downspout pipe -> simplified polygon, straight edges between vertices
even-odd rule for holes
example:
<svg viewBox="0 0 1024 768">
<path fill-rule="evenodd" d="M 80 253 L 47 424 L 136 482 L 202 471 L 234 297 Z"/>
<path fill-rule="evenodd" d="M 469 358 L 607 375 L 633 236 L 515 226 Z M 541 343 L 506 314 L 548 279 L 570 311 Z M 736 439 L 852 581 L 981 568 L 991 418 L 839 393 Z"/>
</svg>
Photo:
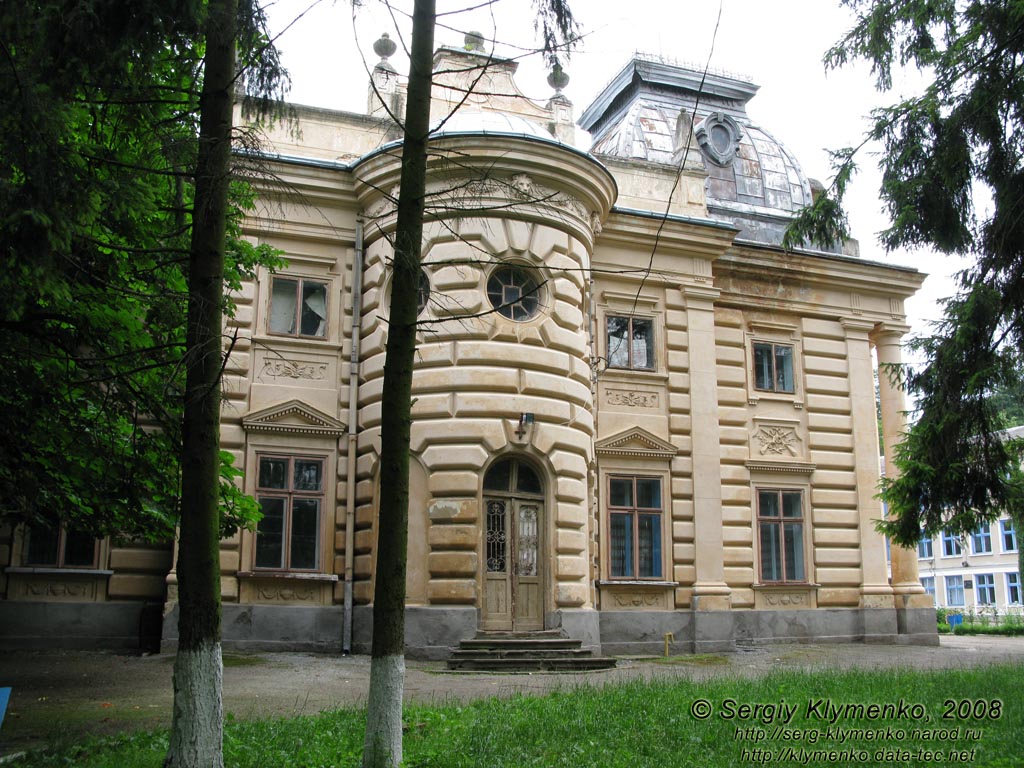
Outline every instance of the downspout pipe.
<svg viewBox="0 0 1024 768">
<path fill-rule="evenodd" d="M 347 470 L 346 487 L 345 541 L 344 562 L 344 601 L 342 651 L 343 655 L 350 655 L 352 651 L 352 632 L 356 482 L 357 445 L 358 433 L 358 402 L 359 380 L 363 262 L 363 216 L 358 216 L 356 222 L 355 242 L 352 281 L 352 319 L 348 383 L 349 391 L 346 463 Z"/>
</svg>

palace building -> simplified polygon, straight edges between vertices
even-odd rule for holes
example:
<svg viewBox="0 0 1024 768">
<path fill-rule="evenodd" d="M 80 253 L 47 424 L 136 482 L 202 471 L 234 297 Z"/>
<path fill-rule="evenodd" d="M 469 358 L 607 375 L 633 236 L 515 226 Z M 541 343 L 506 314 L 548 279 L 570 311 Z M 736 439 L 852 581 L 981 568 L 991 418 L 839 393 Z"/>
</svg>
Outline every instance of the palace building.
<svg viewBox="0 0 1024 768">
<path fill-rule="evenodd" d="M 936 643 L 934 609 L 918 580 L 918 553 L 893 547 L 890 577 L 880 519 L 875 373 L 878 363 L 899 362 L 905 302 L 924 280 L 915 270 L 862 260 L 854 251 L 781 248 L 785 226 L 816 193 L 793 154 L 746 114 L 758 86 L 732 76 L 700 73 L 654 58 L 635 57 L 600 93 L 577 123 L 593 137 L 587 152 L 574 146 L 574 116 L 561 71 L 548 78 L 555 93 L 543 105 L 525 98 L 515 83 L 516 62 L 492 59 L 470 43 L 438 49 L 420 295 L 420 329 L 413 388 L 406 632 L 410 656 L 444 659 L 459 642 L 484 631 L 559 632 L 605 654 L 660 653 L 667 634 L 676 653 L 721 650 L 752 643 L 792 640 Z M 383 370 L 388 331 L 389 267 L 401 162 L 400 131 L 390 115 L 404 111 L 405 85 L 388 61 L 395 46 L 382 37 L 365 115 L 296 106 L 297 126 L 270 131 L 261 160 L 271 173 L 258 184 L 258 210 L 245 224 L 246 236 L 281 250 L 288 267 L 243 286 L 231 324 L 237 332 L 225 369 L 222 438 L 265 514 L 256 532 L 243 531 L 221 543 L 224 645 L 241 649 L 370 650 Z M 139 625 L 161 633 L 165 648 L 175 646 L 176 581 L 170 548 L 78 546 L 60 536 L 40 555 L 16 531 L 8 535 L 0 643 L 62 636 L 84 644 L 130 644 Z M 880 376 L 883 437 L 888 454 L 902 427 L 902 394 Z"/>
</svg>

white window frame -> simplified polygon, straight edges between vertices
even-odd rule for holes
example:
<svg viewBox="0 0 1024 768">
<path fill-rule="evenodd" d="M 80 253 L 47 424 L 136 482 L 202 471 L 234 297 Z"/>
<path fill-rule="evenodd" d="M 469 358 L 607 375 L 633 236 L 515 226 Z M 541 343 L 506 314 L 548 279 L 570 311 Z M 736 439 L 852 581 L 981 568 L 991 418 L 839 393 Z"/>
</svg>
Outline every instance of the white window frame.
<svg viewBox="0 0 1024 768">
<path fill-rule="evenodd" d="M 971 534 L 971 545 L 972 553 L 976 555 L 992 554 L 993 548 L 991 537 L 991 529 L 987 522 L 978 526 Z"/>
<path fill-rule="evenodd" d="M 936 591 L 935 576 L 928 576 L 926 577 L 920 577 L 920 582 L 926 593 L 932 597 L 933 605 L 936 601 Z"/>
<path fill-rule="evenodd" d="M 1005 574 L 1006 600 L 1007 605 L 1021 605 L 1021 581 L 1019 572 L 1008 572 Z M 1014 600 L 1014 592 L 1016 593 Z"/>
<path fill-rule="evenodd" d="M 999 519 L 1000 533 L 1000 539 L 1001 551 L 1004 553 L 1014 553 L 1018 551 L 1017 536 L 1013 519 L 1008 518 Z M 1012 548 L 1006 548 L 1007 537 L 1010 537 L 1012 544 Z"/>
<path fill-rule="evenodd" d="M 989 573 L 976 574 L 974 579 L 975 591 L 975 601 L 978 606 L 994 606 L 996 603 L 996 595 L 994 574 Z M 983 578 L 985 581 L 984 585 L 982 582 Z M 982 599 L 983 594 L 986 599 Z"/>
<path fill-rule="evenodd" d="M 941 543 L 941 557 L 946 558 L 963 557 L 963 547 L 958 537 L 954 534 L 947 531 L 943 530 L 940 537 Z M 947 545 L 951 545 L 955 551 L 951 554 L 947 554 Z"/>
<path fill-rule="evenodd" d="M 944 586 L 946 605 L 950 607 L 964 607 L 966 604 L 965 595 L 964 576 L 959 575 L 948 575 L 944 577 Z M 953 598 L 954 593 L 951 589 L 957 590 L 959 595 L 959 602 L 955 602 Z M 959 580 L 958 585 L 955 580 Z"/>
<path fill-rule="evenodd" d="M 934 543 L 933 538 L 925 535 L 922 535 L 918 543 L 918 559 L 934 559 Z M 926 548 L 927 553 L 924 552 Z"/>
</svg>

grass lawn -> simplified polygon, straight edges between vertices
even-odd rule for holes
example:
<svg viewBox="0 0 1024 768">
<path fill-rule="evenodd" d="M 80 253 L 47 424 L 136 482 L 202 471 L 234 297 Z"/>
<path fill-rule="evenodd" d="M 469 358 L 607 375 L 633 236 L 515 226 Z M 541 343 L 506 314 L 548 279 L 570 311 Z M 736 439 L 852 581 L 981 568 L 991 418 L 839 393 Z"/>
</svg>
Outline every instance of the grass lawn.
<svg viewBox="0 0 1024 768">
<path fill-rule="evenodd" d="M 1019 766 L 1024 764 L 1024 665 L 927 672 L 905 671 L 782 672 L 756 679 L 720 678 L 704 682 L 664 681 L 568 690 L 544 696 L 486 700 L 464 705 L 406 707 L 405 764 L 409 768 L 581 768 L 784 765 Z M 229 721 L 225 728 L 225 764 L 231 768 L 355 768 L 359 763 L 365 716 L 361 710 L 342 710 L 311 717 L 253 722 Z M 75 766 L 81 768 L 159 768 L 168 743 L 165 730 L 62 746 L 15 761 L 10 766 Z"/>
</svg>

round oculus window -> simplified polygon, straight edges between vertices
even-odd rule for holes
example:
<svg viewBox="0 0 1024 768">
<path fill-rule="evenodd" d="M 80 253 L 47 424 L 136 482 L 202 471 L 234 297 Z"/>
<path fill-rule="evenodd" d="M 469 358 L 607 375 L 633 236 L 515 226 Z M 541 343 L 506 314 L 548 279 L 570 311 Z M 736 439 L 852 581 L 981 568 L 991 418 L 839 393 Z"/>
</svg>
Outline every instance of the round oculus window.
<svg viewBox="0 0 1024 768">
<path fill-rule="evenodd" d="M 488 299 L 495 310 L 505 317 L 515 321 L 525 321 L 535 316 L 540 308 L 540 284 L 529 270 L 514 266 L 502 266 L 495 270 L 488 279 L 487 288 Z"/>
<path fill-rule="evenodd" d="M 419 276 L 417 296 L 417 316 L 421 315 L 429 302 L 430 294 L 430 280 L 425 270 L 421 269 Z"/>
</svg>

